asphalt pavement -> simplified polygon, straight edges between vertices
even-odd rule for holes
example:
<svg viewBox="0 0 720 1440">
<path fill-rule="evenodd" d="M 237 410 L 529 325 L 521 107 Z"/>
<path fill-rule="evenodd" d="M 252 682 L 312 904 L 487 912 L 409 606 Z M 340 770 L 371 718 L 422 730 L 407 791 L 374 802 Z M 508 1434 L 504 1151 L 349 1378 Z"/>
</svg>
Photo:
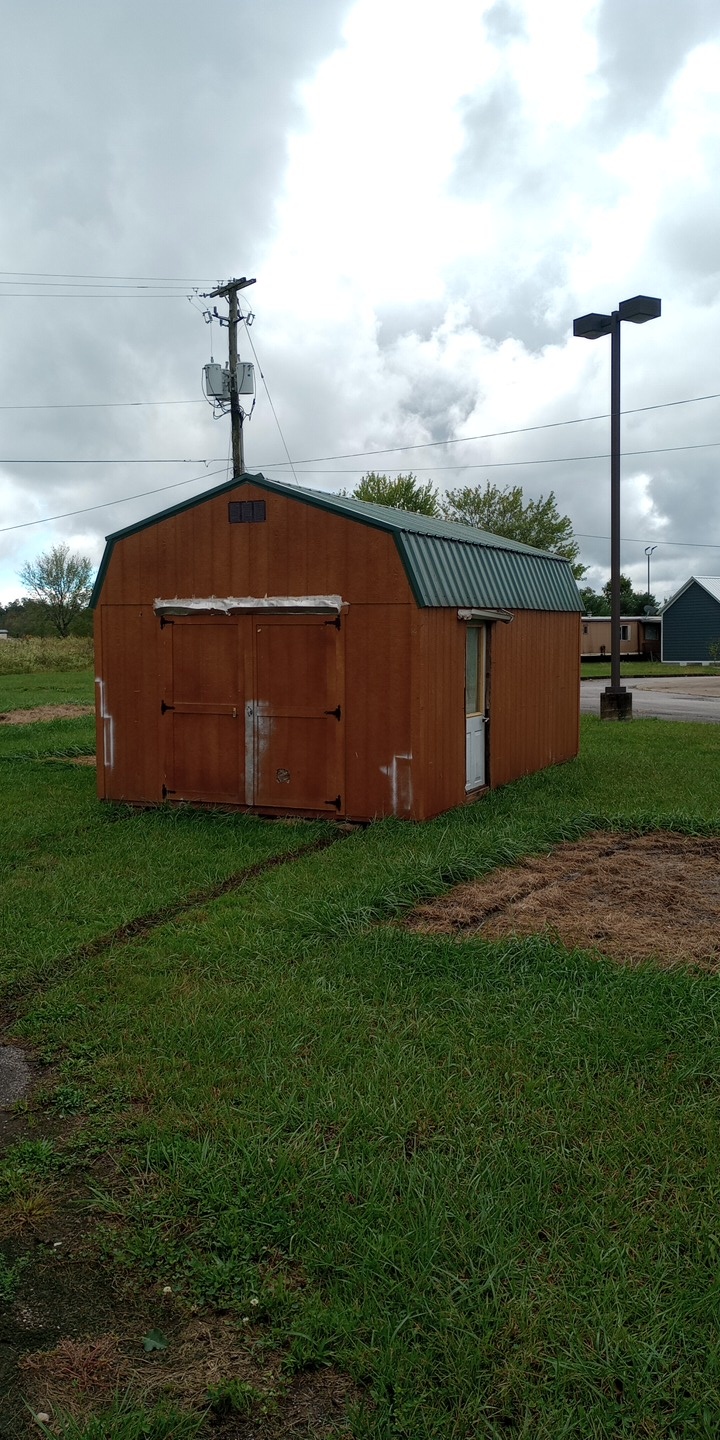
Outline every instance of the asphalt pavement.
<svg viewBox="0 0 720 1440">
<path fill-rule="evenodd" d="M 633 715 L 681 721 L 696 721 L 706 723 L 720 723 L 720 676 L 656 677 L 622 679 L 621 684 L 633 693 Z M 610 683 L 608 679 L 590 679 L 581 681 L 580 705 L 581 713 L 600 715 L 600 694 Z"/>
<path fill-rule="evenodd" d="M 31 1073 L 21 1050 L 17 1046 L 0 1046 L 0 1110 L 9 1108 L 22 1097 L 30 1085 Z"/>
</svg>

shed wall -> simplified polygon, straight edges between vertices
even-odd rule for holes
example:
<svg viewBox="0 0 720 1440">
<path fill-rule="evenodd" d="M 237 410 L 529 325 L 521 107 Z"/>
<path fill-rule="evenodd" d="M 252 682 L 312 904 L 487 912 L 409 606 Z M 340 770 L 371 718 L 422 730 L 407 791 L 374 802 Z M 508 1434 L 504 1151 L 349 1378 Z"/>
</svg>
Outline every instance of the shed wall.
<svg viewBox="0 0 720 1440">
<path fill-rule="evenodd" d="M 370 597 L 377 604 L 411 604 L 412 596 L 392 535 L 245 483 L 240 490 L 231 491 L 116 541 L 101 595 L 100 605 L 151 603 L 158 597 L 225 595 L 277 595 L 337 593 L 352 604 L 363 603 Z M 265 500 L 267 520 L 259 524 L 229 524 L 227 503 L 236 497 Z"/>
<path fill-rule="evenodd" d="M 580 614 L 518 611 L 511 625 L 493 625 L 490 646 L 490 685 L 489 708 L 490 785 L 494 788 L 539 769 L 575 757 L 579 749 Z"/>
<path fill-rule="evenodd" d="M 720 639 L 720 603 L 695 581 L 663 612 L 662 627 L 662 659 L 667 662 L 709 662 L 711 658 L 709 647 L 711 643 Z"/>
<path fill-rule="evenodd" d="M 457 609 L 415 609 L 412 624 L 412 746 L 416 816 L 424 819 L 462 803 L 465 796 L 465 624 L 457 619 Z"/>
<path fill-rule="evenodd" d="M 342 617 L 345 675 L 346 782 L 341 813 L 361 820 L 389 814 L 424 819 L 463 802 L 465 795 L 465 735 L 464 702 L 465 628 L 454 608 L 418 609 L 391 534 L 247 484 L 116 540 L 96 613 L 98 693 L 98 788 L 107 799 L 152 803 L 161 799 L 164 776 L 161 706 L 163 687 L 160 623 L 152 608 L 154 599 L 195 596 L 340 594 L 349 607 Z M 518 611 L 512 624 L 490 626 L 489 781 L 493 787 L 578 753 L 580 616 L 574 613 Z M 266 500 L 266 522 L 229 524 L 228 503 L 237 495 Z"/>
<path fill-rule="evenodd" d="M 227 507 L 233 491 L 116 541 L 96 613 L 97 672 L 103 683 L 98 688 L 98 792 L 108 799 L 151 802 L 161 800 L 163 779 L 160 709 L 163 693 L 159 621 L 152 608 L 155 597 L 338 593 L 350 606 L 341 621 L 345 637 L 346 705 L 346 784 L 343 813 L 363 819 L 386 814 L 410 815 L 412 804 L 408 757 L 410 753 L 410 622 L 416 609 L 392 536 L 244 484 L 241 497 L 266 499 L 267 520 L 259 524 L 229 524 Z"/>
</svg>

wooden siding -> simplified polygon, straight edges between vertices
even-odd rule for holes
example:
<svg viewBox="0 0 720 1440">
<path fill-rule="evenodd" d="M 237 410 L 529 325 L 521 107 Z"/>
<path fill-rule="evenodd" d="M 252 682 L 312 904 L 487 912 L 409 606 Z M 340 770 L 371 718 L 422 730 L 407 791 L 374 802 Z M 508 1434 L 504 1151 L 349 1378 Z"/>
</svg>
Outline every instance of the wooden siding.
<svg viewBox="0 0 720 1440">
<path fill-rule="evenodd" d="M 100 607 L 96 615 L 96 633 L 100 631 L 100 650 L 96 654 L 96 673 L 100 682 L 96 684 L 98 750 L 98 791 L 105 799 L 152 802 L 161 799 L 161 762 L 159 744 L 161 669 L 159 650 L 159 623 L 150 606 L 116 605 L 111 607 Z"/>
<path fill-rule="evenodd" d="M 465 627 L 455 608 L 418 609 L 392 535 L 291 498 L 244 486 L 116 541 L 96 614 L 98 697 L 98 792 L 104 798 L 141 803 L 160 802 L 171 765 L 176 767 L 174 722 L 165 711 L 170 625 L 162 629 L 152 603 L 159 597 L 339 594 L 344 602 L 340 633 L 345 686 L 343 699 L 330 684 L 317 718 L 303 700 L 302 724 L 329 727 L 344 749 L 332 773 L 339 776 L 337 787 L 327 785 L 331 772 L 304 775 L 298 769 L 298 807 L 331 802 L 344 777 L 340 814 L 363 821 L 386 815 L 422 820 L 465 802 Z M 580 617 L 575 614 L 520 611 L 510 625 L 489 625 L 489 784 L 495 786 L 578 753 Z M 241 705 L 258 703 L 257 640 L 246 641 L 263 617 L 247 614 L 220 620 L 221 628 L 236 626 L 240 659 L 236 695 L 182 695 L 179 731 L 233 729 Z M 238 808 L 249 807 L 240 725 L 235 779 L 216 764 L 212 785 L 238 792 Z M 229 524 L 228 502 L 240 493 L 243 499 L 266 499 L 266 522 Z M 272 804 L 273 782 L 287 765 L 282 755 L 267 772 L 258 809 L 266 813 L 292 813 L 293 805 Z M 278 736 L 299 696 L 274 699 L 280 718 Z M 342 724 L 321 717 L 342 705 Z M 203 707 L 214 707 L 211 720 L 196 720 Z"/>
<path fill-rule="evenodd" d="M 351 605 L 347 613 L 345 665 L 346 681 L 346 780 L 347 814 L 349 818 L 366 819 L 394 814 L 404 818 L 412 817 L 411 749 L 410 648 L 411 618 L 416 612 L 413 604 L 402 605 Z"/>
<path fill-rule="evenodd" d="M 116 743 L 112 763 L 98 768 L 100 795 L 133 801 L 161 799 L 166 767 L 160 711 L 163 689 L 159 622 L 152 608 L 153 599 L 198 596 L 339 594 L 348 606 L 341 619 L 345 641 L 346 694 L 342 709 L 345 738 L 345 789 L 342 812 L 353 818 L 412 814 L 410 755 L 410 619 L 416 608 L 392 536 L 295 501 L 245 485 L 242 498 L 265 498 L 267 518 L 264 523 L 229 524 L 227 506 L 235 491 L 116 542 L 97 611 L 98 665 L 108 677 L 104 693 L 105 711 L 112 719 L 98 722 L 98 756 L 102 755 L 102 735 L 112 727 Z"/>
<path fill-rule="evenodd" d="M 491 627 L 490 648 L 489 739 L 489 782 L 493 788 L 549 765 L 573 758 L 579 749 L 580 615 L 518 611 L 510 625 L 496 624 Z"/>
<path fill-rule="evenodd" d="M 414 611 L 412 627 L 412 745 L 416 819 L 426 819 L 461 803 L 465 797 L 465 623 L 458 620 L 456 609 L 427 609 Z"/>
<path fill-rule="evenodd" d="M 337 515 L 247 485 L 240 491 L 233 491 L 116 541 L 99 604 L 152 604 L 154 599 L 184 596 L 339 594 L 351 604 L 371 600 L 377 604 L 412 603 L 409 585 L 392 536 Z M 267 520 L 263 523 L 229 524 L 227 503 L 241 494 L 243 499 L 266 499 Z"/>
</svg>

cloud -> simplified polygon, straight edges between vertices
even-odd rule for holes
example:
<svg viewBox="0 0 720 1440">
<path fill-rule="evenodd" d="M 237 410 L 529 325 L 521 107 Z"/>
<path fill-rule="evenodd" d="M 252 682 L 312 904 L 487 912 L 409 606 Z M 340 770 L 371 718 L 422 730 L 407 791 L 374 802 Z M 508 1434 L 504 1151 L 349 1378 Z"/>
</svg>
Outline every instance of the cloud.
<svg viewBox="0 0 720 1440">
<path fill-rule="evenodd" d="M 365 468 L 413 470 L 443 488 L 473 482 L 520 483 L 535 498 L 552 490 L 577 529 L 592 579 L 601 584 L 609 564 L 608 463 L 609 444 L 608 411 L 609 346 L 573 340 L 572 317 L 642 291 L 663 296 L 662 321 L 623 329 L 623 404 L 627 409 L 715 391 L 719 312 L 715 182 L 720 146 L 716 7 L 695 1 L 659 9 L 636 0 L 554 0 L 548 5 L 446 0 L 441 27 L 431 0 L 272 0 L 219 0 L 209 20 L 191 0 L 103 7 L 85 0 L 10 2 L 2 132 L 0 246 L 5 265 L 47 273 L 45 296 L 0 298 L 0 396 L 2 404 L 49 408 L 0 410 L 0 527 L 97 505 L 95 511 L 0 535 L 0 595 L 14 594 L 21 563 L 61 539 L 101 554 L 103 535 L 226 477 L 229 423 L 214 420 L 199 391 L 202 363 L 226 356 L 227 331 L 203 323 L 194 291 L 237 272 L 259 277 L 246 299 L 259 311 L 252 336 L 298 477 L 322 489 L 354 484 Z M 717 452 L 669 448 L 720 439 L 720 403 L 625 416 L 624 449 L 656 452 L 624 459 L 623 566 L 639 584 L 645 574 L 644 546 L 658 540 L 652 574 L 668 594 L 720 533 L 714 474 Z M 71 299 L 55 299 L 61 273 L 185 278 L 172 298 L 95 298 L 92 287 Z M 256 406 L 246 432 L 247 466 L 287 477 L 284 447 L 260 379 Z M 301 459 L 428 443 L 434 447 L 347 458 Z M 720 550 L 704 552 L 703 572 L 720 571 Z M 241 331 L 241 358 L 254 358 Z"/>
<path fill-rule="evenodd" d="M 651 119 L 673 79 L 681 69 L 693 48 L 720 34 L 720 13 L 714 0 L 682 0 L 682 4 L 656 3 L 652 0 L 601 0 L 597 16 L 598 73 L 605 85 L 605 94 L 594 122 L 620 132 L 644 127 Z"/>
</svg>

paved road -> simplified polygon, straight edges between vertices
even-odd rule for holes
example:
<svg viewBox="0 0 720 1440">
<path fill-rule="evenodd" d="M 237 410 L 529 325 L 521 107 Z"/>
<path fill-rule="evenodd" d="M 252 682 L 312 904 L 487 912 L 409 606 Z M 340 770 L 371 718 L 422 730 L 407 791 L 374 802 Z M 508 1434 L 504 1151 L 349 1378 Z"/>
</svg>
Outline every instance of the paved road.
<svg viewBox="0 0 720 1440">
<path fill-rule="evenodd" d="M 640 677 L 623 679 L 621 683 L 633 693 L 633 714 L 639 717 L 652 717 L 674 720 L 720 723 L 720 676 L 684 677 Z M 582 680 L 581 685 L 581 713 L 600 714 L 600 693 L 609 683 L 608 679 L 596 680 Z"/>
</svg>

